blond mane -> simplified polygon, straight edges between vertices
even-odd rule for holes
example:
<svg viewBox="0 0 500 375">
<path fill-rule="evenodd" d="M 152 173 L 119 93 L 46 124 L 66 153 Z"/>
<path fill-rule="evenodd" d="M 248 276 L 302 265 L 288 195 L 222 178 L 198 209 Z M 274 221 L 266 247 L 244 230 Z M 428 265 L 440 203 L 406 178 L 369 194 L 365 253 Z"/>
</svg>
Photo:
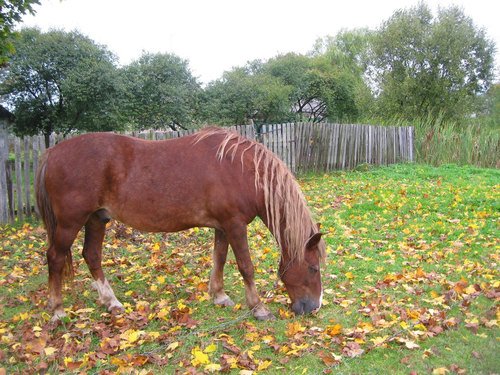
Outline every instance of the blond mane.
<svg viewBox="0 0 500 375">
<path fill-rule="evenodd" d="M 225 157 L 230 157 L 233 163 L 240 152 L 240 160 L 243 168 L 245 168 L 243 155 L 253 149 L 253 159 L 255 174 L 254 180 L 256 189 L 261 189 L 264 194 L 266 212 L 269 228 L 274 235 L 281 249 L 288 249 L 288 254 L 291 259 L 301 262 L 304 257 L 305 244 L 312 234 L 318 231 L 303 194 L 293 175 L 285 164 L 273 153 L 261 144 L 243 137 L 237 133 L 226 129 L 210 127 L 202 130 L 196 134 L 196 143 L 210 136 L 218 135 L 223 137 L 215 156 L 221 161 Z M 324 259 L 326 250 L 322 240 L 319 245 L 320 257 Z"/>
</svg>

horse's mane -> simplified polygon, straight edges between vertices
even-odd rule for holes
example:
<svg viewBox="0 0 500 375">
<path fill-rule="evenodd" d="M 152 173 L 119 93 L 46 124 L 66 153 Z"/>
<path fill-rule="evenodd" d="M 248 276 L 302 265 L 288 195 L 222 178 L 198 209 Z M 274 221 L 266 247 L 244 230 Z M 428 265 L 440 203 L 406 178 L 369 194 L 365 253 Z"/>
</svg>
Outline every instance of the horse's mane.
<svg viewBox="0 0 500 375">
<path fill-rule="evenodd" d="M 310 236 L 318 231 L 299 185 L 286 165 L 273 153 L 261 144 L 241 136 L 236 132 L 216 127 L 204 128 L 195 135 L 198 142 L 208 137 L 216 135 L 222 137 L 215 156 L 220 160 L 228 156 L 234 162 L 238 153 L 240 153 L 242 168 L 245 168 L 244 161 L 244 153 L 253 152 L 253 161 L 255 172 L 255 183 L 256 189 L 262 189 L 264 193 L 266 212 L 268 219 L 268 224 L 278 243 L 282 249 L 286 248 L 291 259 L 301 262 L 304 257 L 305 245 Z M 323 240 L 319 245 L 320 256 L 323 260 L 326 254 Z M 280 230 L 282 225 L 285 225 L 283 232 Z"/>
</svg>

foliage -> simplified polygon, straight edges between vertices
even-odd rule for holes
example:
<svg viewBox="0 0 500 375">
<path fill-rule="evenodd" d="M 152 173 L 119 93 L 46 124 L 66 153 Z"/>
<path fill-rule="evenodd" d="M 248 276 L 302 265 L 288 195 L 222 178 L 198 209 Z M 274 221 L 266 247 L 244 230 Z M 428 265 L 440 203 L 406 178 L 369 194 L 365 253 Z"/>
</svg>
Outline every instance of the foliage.
<svg viewBox="0 0 500 375">
<path fill-rule="evenodd" d="M 370 55 L 372 40 L 375 33 L 367 29 L 354 29 L 352 30 L 342 30 L 334 36 L 328 36 L 317 40 L 313 49 L 313 56 L 323 56 L 346 75 L 347 75 L 352 83 L 352 94 L 354 98 L 357 116 L 367 117 L 372 113 L 372 108 L 374 105 L 374 99 L 369 84 L 368 78 L 365 74 L 370 64 Z"/>
<path fill-rule="evenodd" d="M 162 128 L 169 127 L 175 130 L 179 127 L 184 129 L 193 126 L 197 108 L 197 104 L 200 88 L 190 71 L 187 62 L 174 55 L 168 54 L 152 54 L 146 53 L 137 60 L 122 69 L 122 76 L 125 87 L 125 95 L 123 106 L 128 121 L 134 129 L 155 128 Z"/>
<path fill-rule="evenodd" d="M 265 123 L 293 121 L 308 121 L 317 122 L 329 119 L 333 121 L 354 120 L 358 114 L 354 94 L 355 77 L 345 71 L 332 60 L 321 56 L 314 57 L 290 53 L 276 57 L 264 63 L 257 61 L 251 62 L 242 68 L 235 68 L 229 72 L 225 72 L 222 79 L 212 83 L 206 88 L 205 98 L 210 120 L 225 124 L 242 124 L 251 120 L 257 123 Z"/>
<path fill-rule="evenodd" d="M 40 4 L 40 0 L 1 0 L 0 3 L 0 67 L 4 65 L 8 60 L 8 55 L 14 52 L 14 47 L 11 38 L 13 33 L 13 28 L 15 24 L 21 21 L 22 16 L 27 13 L 34 14 L 33 5 Z"/>
<path fill-rule="evenodd" d="M 440 8 L 435 17 L 422 1 L 415 7 L 398 10 L 377 29 L 342 30 L 334 36 L 328 36 L 318 40 L 308 55 L 292 53 L 279 55 L 266 61 L 252 61 L 241 67 L 235 67 L 202 89 L 189 70 L 188 62 L 174 55 L 145 53 L 130 65 L 117 69 L 112 55 L 104 48 L 78 33 L 51 32 L 44 34 L 32 29 L 22 31 L 20 37 L 12 40 L 18 51 L 11 54 L 12 62 L 8 72 L 1 72 L 0 94 L 8 94 L 7 108 L 14 109 L 17 119 L 15 131 L 19 134 L 49 133 L 55 131 L 166 128 L 193 128 L 207 123 L 220 125 L 278 123 L 296 121 L 360 122 L 374 118 L 390 119 L 395 118 L 426 124 L 430 118 L 466 125 L 471 118 L 481 117 L 481 124 L 490 123 L 490 128 L 498 128 L 498 85 L 492 85 L 495 46 L 484 30 L 479 28 L 457 7 Z M 38 1 L 10 1 L 10 4 L 25 4 L 24 12 Z M 428 131 L 424 125 L 419 134 Z"/>
<path fill-rule="evenodd" d="M 7 102 L 15 108 L 16 121 L 14 130 L 19 135 L 43 133 L 47 136 L 54 131 L 65 132 L 76 130 L 111 130 L 120 128 L 116 99 L 119 95 L 120 89 L 114 64 L 114 56 L 102 46 L 96 45 L 93 41 L 77 32 L 51 31 L 43 34 L 37 29 L 23 29 L 14 43 L 17 52 L 12 55 L 6 76 L 1 86 L 1 93 L 7 95 Z"/>
<path fill-rule="evenodd" d="M 398 11 L 388 20 L 383 23 L 373 39 L 373 51 L 371 75 L 379 92 L 379 112 L 391 116 L 395 115 L 404 116 L 409 119 L 424 118 L 429 115 L 434 116 L 443 115 L 445 119 L 460 119 L 477 112 L 477 96 L 486 92 L 493 78 L 494 60 L 494 44 L 486 35 L 484 30 L 480 29 L 458 7 L 440 8 L 437 17 L 433 18 L 430 10 L 424 2 L 415 7 Z"/>
<path fill-rule="evenodd" d="M 500 83 L 494 83 L 490 88 L 485 96 L 484 106 L 485 105 L 483 116 L 482 118 L 488 121 L 489 120 L 493 126 L 497 128 L 500 127 Z"/>
<path fill-rule="evenodd" d="M 204 93 L 204 118 L 207 122 L 225 125 L 246 124 L 252 121 L 256 123 L 265 123 L 280 122 L 289 118 L 291 105 L 288 98 L 291 88 L 278 79 L 262 72 L 261 63 L 253 62 L 242 68 L 236 68 L 231 71 L 224 73 L 222 78 L 209 84 Z"/>
<path fill-rule="evenodd" d="M 286 84 L 292 88 L 290 99 L 293 105 L 292 109 L 295 119 L 302 121 L 310 121 L 317 122 L 325 120 L 338 121 L 356 117 L 358 113 L 354 101 L 351 77 L 343 71 L 336 63 L 321 56 L 312 57 L 290 53 L 271 59 L 264 65 L 263 69 L 273 76 L 279 78 Z"/>
<path fill-rule="evenodd" d="M 329 255 L 323 267 L 324 305 L 316 315 L 295 318 L 288 309 L 287 296 L 275 273 L 280 256 L 267 230 L 259 222 L 251 224 L 249 236 L 258 287 L 263 298 L 277 315 L 277 320 L 271 323 L 254 321 L 244 306 L 244 288 L 233 257 L 229 258 L 225 274 L 226 290 L 238 304 L 233 308 L 220 308 L 212 304 L 207 293 L 213 233 L 209 230 L 195 229 L 177 234 L 142 234 L 115 223 L 109 228 L 104 253 L 104 266 L 119 299 L 125 303 L 126 313 L 112 316 L 95 303 L 96 292 L 89 288 L 91 277 L 81 257 L 81 241 L 75 245 L 76 279 L 65 291 L 65 304 L 69 316 L 58 326 L 50 325 L 47 310 L 47 278 L 44 231 L 37 226 L 1 227 L 0 232 L 0 373 L 47 373 L 70 372 L 102 373 L 208 373 L 218 371 L 245 374 L 254 372 L 315 374 L 322 373 L 498 373 L 499 261 L 498 233 L 500 173 L 496 170 L 449 166 L 437 168 L 417 165 L 402 165 L 370 170 L 306 176 L 300 180 L 304 192 L 325 234 Z"/>
</svg>

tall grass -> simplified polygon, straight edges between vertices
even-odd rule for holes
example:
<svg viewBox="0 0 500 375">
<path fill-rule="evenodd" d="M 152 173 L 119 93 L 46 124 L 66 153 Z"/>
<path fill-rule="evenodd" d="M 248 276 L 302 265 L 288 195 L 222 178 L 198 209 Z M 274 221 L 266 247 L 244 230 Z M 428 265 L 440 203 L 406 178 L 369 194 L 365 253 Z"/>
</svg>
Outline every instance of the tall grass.
<svg viewBox="0 0 500 375">
<path fill-rule="evenodd" d="M 422 121 L 415 125 L 415 145 L 417 160 L 421 162 L 434 165 L 438 165 L 448 163 L 465 164 L 483 167 L 500 167 L 500 130 L 490 126 L 478 120 L 472 120 L 466 124 L 459 124 L 455 122 L 436 120 L 432 121 Z"/>
<path fill-rule="evenodd" d="M 413 126 L 415 130 L 414 142 L 416 159 L 417 162 L 433 165 L 451 164 L 470 165 L 481 167 L 500 168 L 500 125 L 487 119 L 471 119 L 464 122 L 458 122 L 444 119 L 440 116 L 436 117 L 430 116 L 413 121 L 397 119 L 378 121 L 378 124 L 390 125 Z M 372 119 L 369 123 L 376 123 Z"/>
</svg>

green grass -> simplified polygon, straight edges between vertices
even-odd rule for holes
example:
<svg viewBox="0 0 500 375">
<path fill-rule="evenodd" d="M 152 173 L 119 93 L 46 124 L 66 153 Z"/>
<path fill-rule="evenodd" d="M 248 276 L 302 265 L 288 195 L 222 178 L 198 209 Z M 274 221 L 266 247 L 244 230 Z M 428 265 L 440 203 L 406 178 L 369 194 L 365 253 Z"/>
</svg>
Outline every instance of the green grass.
<svg viewBox="0 0 500 375">
<path fill-rule="evenodd" d="M 500 170 L 449 165 L 435 167 L 416 165 L 397 165 L 389 167 L 300 177 L 300 183 L 316 218 L 321 224 L 328 247 L 328 257 L 322 269 L 325 305 L 315 316 L 293 317 L 288 307 L 287 295 L 276 275 L 279 253 L 268 231 L 258 220 L 249 226 L 249 236 L 259 293 L 278 318 L 272 323 L 254 321 L 244 304 L 244 288 L 231 253 L 225 271 L 226 291 L 238 305 L 235 309 L 215 307 L 207 297 L 206 288 L 211 266 L 212 230 L 196 229 L 177 234 L 142 234 L 115 224 L 108 231 L 104 253 L 104 267 L 117 296 L 128 309 L 122 316 L 113 317 L 95 302 L 96 293 L 90 288 L 91 278 L 81 256 L 81 236 L 75 244 L 73 251 L 77 274 L 74 282 L 64 293 L 69 315 L 60 326 L 54 327 L 47 323 L 45 245 L 44 230 L 34 225 L 0 228 L 0 365 L 7 373 L 68 372 L 72 370 L 93 373 L 122 371 L 164 373 L 209 372 L 208 364 L 195 362 L 197 354 L 210 363 L 237 375 L 243 369 L 266 373 L 340 373 L 429 373 L 442 371 L 487 374 L 500 372 L 498 319 L 499 257 Z M 48 351 L 36 347 L 40 339 Z"/>
</svg>

